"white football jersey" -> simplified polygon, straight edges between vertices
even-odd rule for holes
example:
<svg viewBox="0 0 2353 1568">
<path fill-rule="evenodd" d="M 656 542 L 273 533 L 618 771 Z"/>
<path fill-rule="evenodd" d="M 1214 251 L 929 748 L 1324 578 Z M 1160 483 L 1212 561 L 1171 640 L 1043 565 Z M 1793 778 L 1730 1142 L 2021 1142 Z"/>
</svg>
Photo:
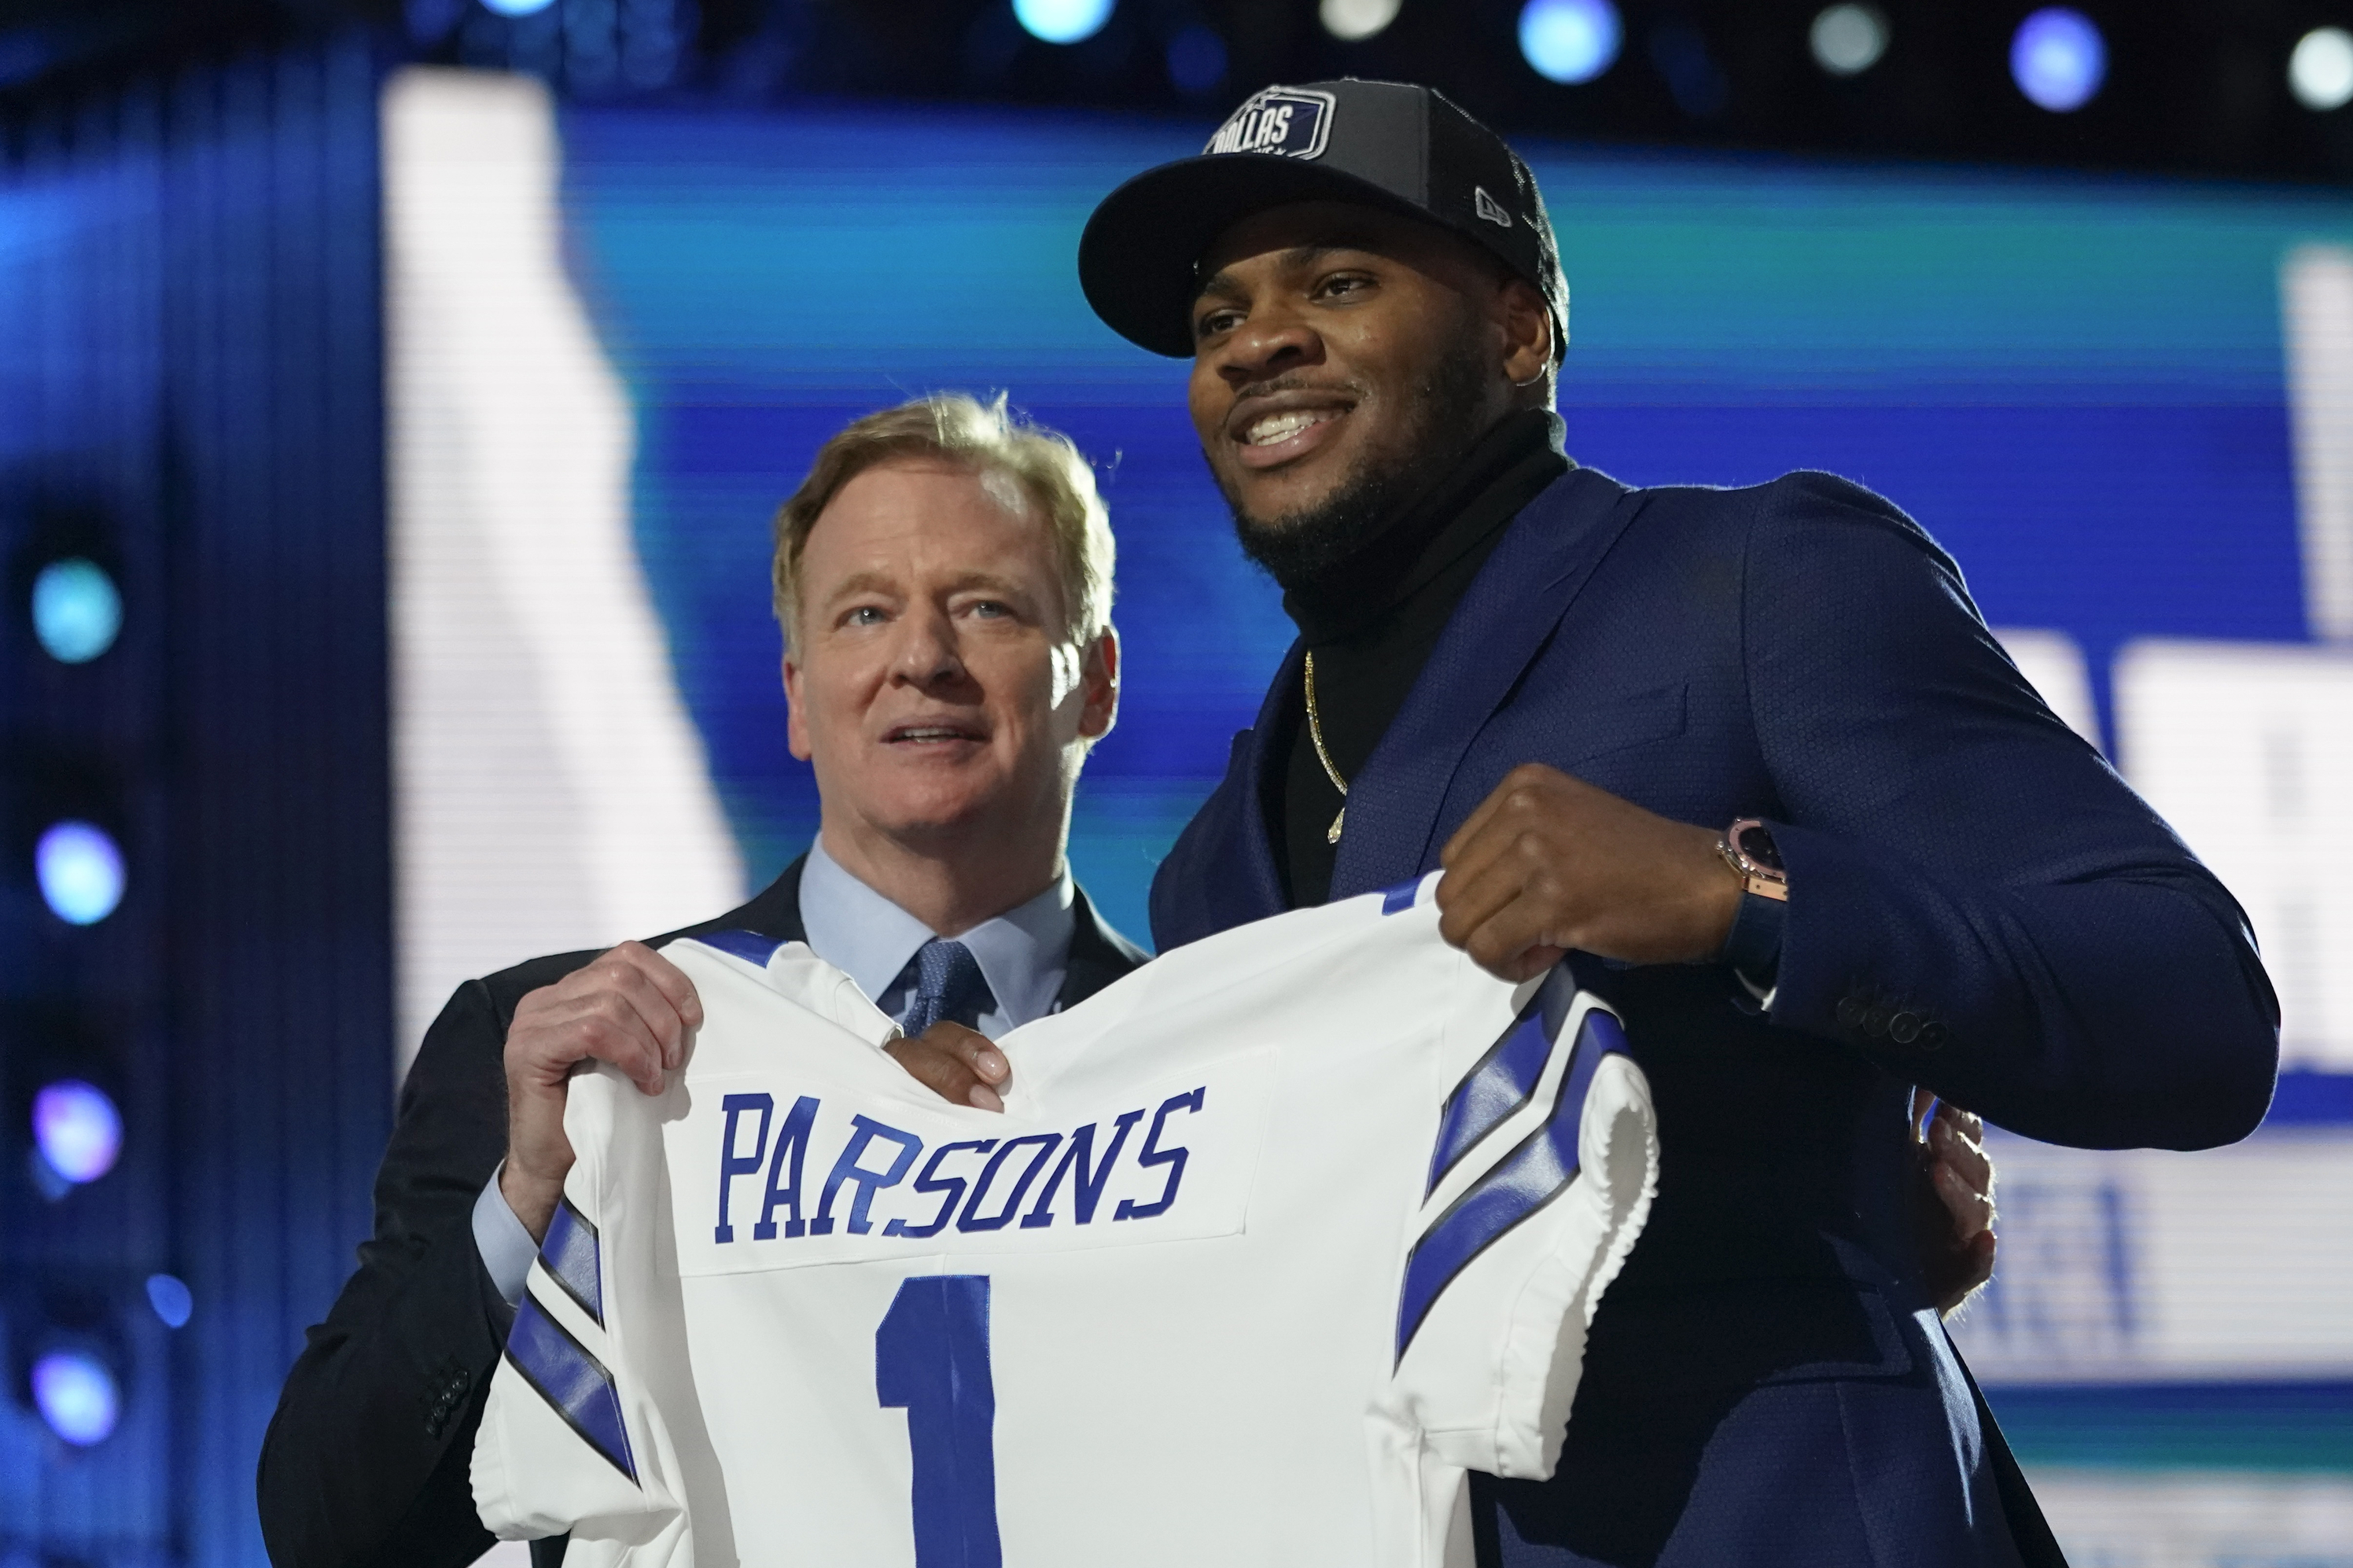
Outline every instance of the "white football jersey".
<svg viewBox="0 0 2353 1568">
<path fill-rule="evenodd" d="M 1642 1226 L 1659 1160 L 1649 1092 L 1614 1016 L 1559 970 L 1515 988 L 1440 940 L 1431 879 L 1251 924 L 1162 956 L 1073 1009 L 1018 1028 L 1000 1043 L 1015 1071 L 1002 1115 L 940 1100 L 881 1050 L 897 1029 L 809 949 L 733 932 L 666 949 L 699 989 L 705 1015 L 687 1064 L 655 1099 L 604 1067 L 573 1080 L 565 1123 L 577 1157 L 495 1377 L 471 1462 L 482 1521 L 505 1539 L 572 1533 L 568 1568 L 808 1563 L 877 1568 L 1098 1568 L 1102 1565 L 1429 1568 L 1469 1558 L 1463 1471 L 1543 1478 L 1556 1460 L 1592 1313 Z"/>
</svg>

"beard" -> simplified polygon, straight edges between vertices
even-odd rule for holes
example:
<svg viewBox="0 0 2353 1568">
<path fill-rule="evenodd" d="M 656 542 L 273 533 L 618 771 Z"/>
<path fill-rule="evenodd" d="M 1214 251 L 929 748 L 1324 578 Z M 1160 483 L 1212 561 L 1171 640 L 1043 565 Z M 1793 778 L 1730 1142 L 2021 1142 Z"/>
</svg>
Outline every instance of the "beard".
<svg viewBox="0 0 2353 1568">
<path fill-rule="evenodd" d="M 1407 435 L 1385 452 L 1373 453 L 1316 501 L 1270 519 L 1248 514 L 1236 490 L 1214 472 L 1230 511 L 1242 552 L 1288 592 L 1313 582 L 1366 547 L 1405 511 L 1412 501 L 1454 466 L 1485 432 L 1482 405 L 1491 371 L 1468 329 L 1404 393 Z M 1276 380 L 1267 389 L 1282 390 L 1283 383 Z"/>
</svg>

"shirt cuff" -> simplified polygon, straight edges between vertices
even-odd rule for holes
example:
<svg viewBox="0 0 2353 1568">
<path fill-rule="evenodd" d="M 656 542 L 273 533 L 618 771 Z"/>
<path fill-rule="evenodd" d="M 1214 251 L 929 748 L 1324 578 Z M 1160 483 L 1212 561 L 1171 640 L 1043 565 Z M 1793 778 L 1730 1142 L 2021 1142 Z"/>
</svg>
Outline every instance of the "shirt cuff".
<svg viewBox="0 0 2353 1568">
<path fill-rule="evenodd" d="M 1762 1007 L 1770 1008 L 1776 985 L 1787 912 L 1787 902 L 1746 891 L 1719 959 L 1732 967 L 1738 980 Z"/>
<path fill-rule="evenodd" d="M 505 1200 L 499 1185 L 502 1163 L 486 1185 L 473 1207 L 471 1224 L 479 1255 L 495 1288 L 510 1307 L 519 1307 L 525 1288 L 529 1268 L 538 1248 L 525 1226 Z"/>
</svg>

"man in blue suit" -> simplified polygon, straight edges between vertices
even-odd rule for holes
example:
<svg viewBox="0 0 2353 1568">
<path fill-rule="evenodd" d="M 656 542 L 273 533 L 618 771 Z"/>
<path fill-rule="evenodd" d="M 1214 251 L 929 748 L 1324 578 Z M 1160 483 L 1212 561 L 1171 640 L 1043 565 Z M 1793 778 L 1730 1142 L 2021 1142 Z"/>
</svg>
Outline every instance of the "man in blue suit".
<svg viewBox="0 0 2353 1568">
<path fill-rule="evenodd" d="M 1202 155 L 1145 172 L 1103 202 L 1082 240 L 1081 280 L 1105 321 L 1148 350 L 1191 359 L 1190 411 L 1246 550 L 1277 578 L 1301 634 L 1217 788 L 1158 872 L 1151 916 L 1162 949 L 1283 910 L 1383 888 L 1441 865 L 1445 933 L 1492 970 L 1526 977 L 1574 950 L 1602 961 L 1658 1102 L 1665 1165 L 1650 1230 L 1600 1311 L 1556 1479 L 1473 1487 L 1483 1564 L 1967 1564 L 2056 1561 L 2057 1552 L 1936 1320 L 1905 1215 L 1917 1086 L 2036 1138 L 2084 1146 L 2209 1147 L 2244 1136 L 2265 1112 L 2275 1066 L 2276 1006 L 2240 910 L 2158 818 L 2049 711 L 1987 632 L 1951 560 L 1894 506 L 1835 477 L 1801 472 L 1751 489 L 1629 489 L 1566 458 L 1552 383 L 1567 338 L 1567 291 L 1535 182 L 1498 137 L 1426 89 L 1353 80 L 1264 90 L 1234 114 Z"/>
</svg>

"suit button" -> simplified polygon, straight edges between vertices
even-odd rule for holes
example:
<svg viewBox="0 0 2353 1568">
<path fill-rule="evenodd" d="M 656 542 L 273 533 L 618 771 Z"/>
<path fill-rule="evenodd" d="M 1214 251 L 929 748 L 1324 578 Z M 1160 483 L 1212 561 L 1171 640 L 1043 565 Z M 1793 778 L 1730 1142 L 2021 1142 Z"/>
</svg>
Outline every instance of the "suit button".
<svg viewBox="0 0 2353 1568">
<path fill-rule="evenodd" d="M 1875 1039 L 1884 1038 L 1887 1035 L 1890 1013 L 1885 1006 L 1873 1006 L 1866 1013 L 1862 1021 L 1861 1027 L 1869 1037 Z"/>
<path fill-rule="evenodd" d="M 1922 1028 L 1922 1021 L 1917 1015 L 1907 1010 L 1898 1012 L 1887 1022 L 1888 1037 L 1898 1044 L 1910 1045 L 1919 1035 Z"/>
<path fill-rule="evenodd" d="M 1949 1037 L 1947 1026 L 1937 1022 L 1929 1022 L 1921 1027 L 1918 1043 L 1922 1049 L 1931 1051 L 1938 1049 L 1946 1044 Z"/>
<path fill-rule="evenodd" d="M 1840 999 L 1836 1008 L 1836 1016 L 1841 1026 L 1852 1028 L 1862 1026 L 1866 1010 L 1864 1003 L 1856 996 L 1850 995 Z"/>
</svg>

